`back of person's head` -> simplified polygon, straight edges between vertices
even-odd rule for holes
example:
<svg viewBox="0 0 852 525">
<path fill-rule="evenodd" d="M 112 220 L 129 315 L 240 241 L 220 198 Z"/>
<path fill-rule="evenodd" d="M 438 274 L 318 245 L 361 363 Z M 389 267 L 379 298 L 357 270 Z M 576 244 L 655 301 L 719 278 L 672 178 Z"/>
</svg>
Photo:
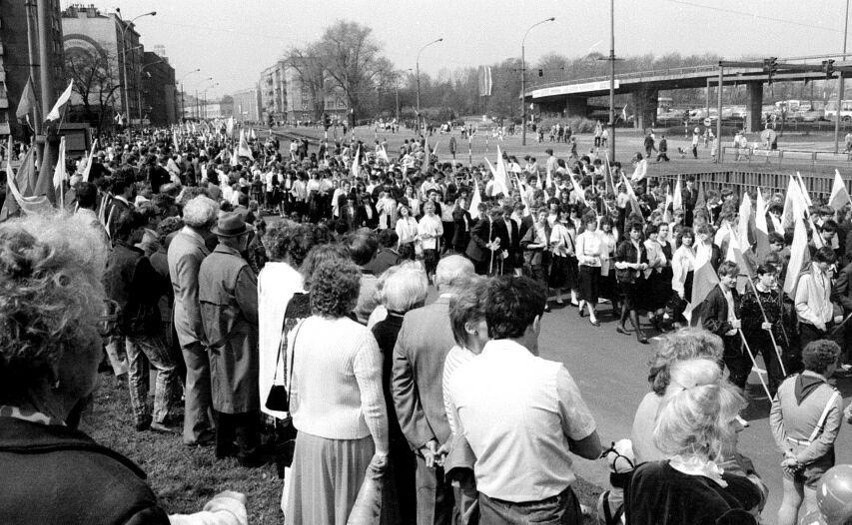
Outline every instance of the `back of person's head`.
<svg viewBox="0 0 852 525">
<path fill-rule="evenodd" d="M 535 320 L 543 315 L 547 297 L 544 289 L 538 282 L 526 277 L 501 276 L 490 280 L 484 294 L 485 309 L 489 335 L 493 339 L 514 339 L 522 337 Z"/>
<path fill-rule="evenodd" d="M 113 194 L 120 195 L 124 193 L 127 188 L 135 184 L 135 173 L 131 167 L 122 167 L 113 174 L 111 190 Z"/>
<path fill-rule="evenodd" d="M 392 229 L 384 229 L 379 232 L 378 237 L 378 243 L 380 247 L 387 248 L 392 248 L 397 245 L 399 238 L 396 232 Z"/>
<path fill-rule="evenodd" d="M 465 285 L 470 278 L 475 274 L 473 264 L 468 258 L 458 255 L 451 255 L 440 260 L 437 265 L 436 269 L 435 280 L 436 287 L 443 293 L 452 293 L 456 290 Z"/>
<path fill-rule="evenodd" d="M 209 229 L 217 220 L 219 207 L 215 201 L 204 195 L 200 195 L 187 202 L 183 209 L 183 220 L 186 225 L 198 229 Z"/>
<path fill-rule="evenodd" d="M 147 222 L 143 213 L 133 209 L 122 210 L 116 215 L 114 225 L 114 235 L 117 239 L 128 240 L 135 230 L 144 226 Z"/>
<path fill-rule="evenodd" d="M 343 245 L 335 243 L 317 244 L 308 252 L 299 269 L 305 282 L 305 286 L 308 286 L 315 270 L 325 261 L 340 259 L 349 260 L 349 253 Z"/>
<path fill-rule="evenodd" d="M 836 342 L 825 339 L 809 342 L 802 351 L 802 362 L 806 370 L 810 370 L 819 374 L 826 374 L 830 366 L 836 363 L 841 351 L 840 347 Z"/>
<path fill-rule="evenodd" d="M 404 313 L 424 303 L 428 292 L 428 281 L 425 271 L 418 262 L 408 261 L 389 268 L 379 277 L 379 300 L 389 312 Z"/>
<path fill-rule="evenodd" d="M 814 254 L 812 258 L 814 262 L 832 264 L 836 261 L 837 257 L 832 248 L 825 246 L 818 249 Z"/>
<path fill-rule="evenodd" d="M 723 444 L 729 441 L 734 430 L 730 424 L 745 404 L 744 399 L 735 391 L 735 387 L 726 381 L 719 381 L 709 384 L 702 384 L 675 390 L 665 396 L 659 410 L 653 432 L 655 445 L 669 457 L 679 455 L 686 458 L 695 457 L 705 460 L 716 460 L 720 458 Z"/>
<path fill-rule="evenodd" d="M 174 216 L 163 219 L 157 226 L 157 230 L 158 241 L 167 248 L 169 243 L 169 236 L 173 233 L 180 230 L 184 225 L 184 221 L 179 217 Z"/>
<path fill-rule="evenodd" d="M 355 264 L 345 259 L 331 259 L 323 262 L 315 269 L 309 284 L 311 309 L 313 314 L 325 317 L 338 318 L 345 316 L 355 307 L 360 290 L 361 272 Z"/>
<path fill-rule="evenodd" d="M 454 339 L 459 346 L 466 347 L 470 324 L 485 319 L 485 304 L 483 298 L 488 283 L 488 279 L 478 276 L 473 276 L 466 285 L 450 298 L 449 313 L 451 326 Z"/>
<path fill-rule="evenodd" d="M 75 186 L 75 191 L 77 202 L 80 208 L 93 209 L 96 207 L 98 191 L 95 185 L 89 182 L 80 182 Z"/>
<path fill-rule="evenodd" d="M 347 237 L 347 246 L 349 254 L 353 262 L 359 266 L 363 266 L 370 262 L 375 255 L 378 247 L 377 235 L 367 228 L 360 228 Z"/>
<path fill-rule="evenodd" d="M 707 359 L 721 363 L 724 346 L 720 337 L 706 330 L 698 328 L 685 328 L 661 337 L 657 344 L 656 351 L 649 364 L 650 368 L 648 379 L 654 392 L 661 397 L 665 392 L 671 379 L 671 368 L 676 362 L 699 358 Z"/>
<path fill-rule="evenodd" d="M 670 381 L 665 395 L 671 394 L 677 391 L 691 388 L 696 386 L 719 383 L 722 380 L 723 374 L 722 368 L 716 360 L 704 358 L 695 358 L 675 362 L 669 367 Z"/>
</svg>

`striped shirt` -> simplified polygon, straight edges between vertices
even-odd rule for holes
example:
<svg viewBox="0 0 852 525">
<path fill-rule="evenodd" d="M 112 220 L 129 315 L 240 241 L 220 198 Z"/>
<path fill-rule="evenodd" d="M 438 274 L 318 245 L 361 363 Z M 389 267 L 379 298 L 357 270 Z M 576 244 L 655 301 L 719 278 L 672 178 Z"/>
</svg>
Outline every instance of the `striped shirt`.
<svg viewBox="0 0 852 525">
<path fill-rule="evenodd" d="M 473 359 L 476 356 L 472 352 L 465 348 L 455 345 L 448 353 L 445 359 L 442 380 L 442 388 L 445 410 L 447 414 L 448 422 L 452 433 L 456 434 L 457 424 L 455 417 L 454 405 L 452 402 L 448 387 L 454 373 L 461 365 Z"/>
</svg>

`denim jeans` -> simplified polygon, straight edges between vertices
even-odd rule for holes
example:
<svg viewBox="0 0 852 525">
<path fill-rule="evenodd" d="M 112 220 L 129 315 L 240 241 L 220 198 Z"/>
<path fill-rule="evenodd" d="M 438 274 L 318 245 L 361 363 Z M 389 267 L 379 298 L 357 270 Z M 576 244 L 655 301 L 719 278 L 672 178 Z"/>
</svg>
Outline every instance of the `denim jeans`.
<svg viewBox="0 0 852 525">
<path fill-rule="evenodd" d="M 580 525 L 582 518 L 579 502 L 570 486 L 561 493 L 555 496 L 539 501 L 516 503 L 490 498 L 480 492 L 479 499 L 481 516 L 480 523 L 492 525 L 523 525 L 531 523 L 546 525 Z"/>
<path fill-rule="evenodd" d="M 175 370 L 175 362 L 163 340 L 160 336 L 126 336 L 126 350 L 128 361 L 128 377 L 131 405 L 137 423 L 141 423 L 148 419 L 151 415 L 147 400 L 149 389 L 149 370 L 148 361 L 157 371 L 153 416 L 153 422 L 164 423 L 175 396 L 175 391 L 178 386 L 178 379 Z"/>
</svg>

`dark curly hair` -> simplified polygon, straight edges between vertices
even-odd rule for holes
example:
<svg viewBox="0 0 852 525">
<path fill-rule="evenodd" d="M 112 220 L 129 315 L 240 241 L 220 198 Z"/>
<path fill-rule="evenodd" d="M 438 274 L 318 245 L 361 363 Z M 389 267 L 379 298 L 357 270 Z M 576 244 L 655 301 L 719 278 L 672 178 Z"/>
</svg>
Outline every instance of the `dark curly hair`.
<svg viewBox="0 0 852 525">
<path fill-rule="evenodd" d="M 359 268 L 352 262 L 340 259 L 335 259 L 324 262 L 317 267 L 312 276 L 309 290 L 310 294 L 311 309 L 313 314 L 327 317 L 340 318 L 350 313 L 356 305 L 360 290 L 360 284 L 361 274 Z"/>
<path fill-rule="evenodd" d="M 310 286 L 311 280 L 316 269 L 322 264 L 327 261 L 336 259 L 349 260 L 349 254 L 345 247 L 339 244 L 320 244 L 313 247 L 308 253 L 299 268 L 305 283 L 305 287 Z"/>
<path fill-rule="evenodd" d="M 312 228 L 307 225 L 287 220 L 269 225 L 263 237 L 262 242 L 271 261 L 282 261 L 289 256 L 290 262 L 296 267 L 301 265 L 310 249 L 315 245 L 315 238 Z"/>
<path fill-rule="evenodd" d="M 840 346 L 835 342 L 830 340 L 822 339 L 809 342 L 802 351 L 802 361 L 805 369 L 821 374 L 824 374 L 830 366 L 836 362 L 841 351 Z"/>
</svg>

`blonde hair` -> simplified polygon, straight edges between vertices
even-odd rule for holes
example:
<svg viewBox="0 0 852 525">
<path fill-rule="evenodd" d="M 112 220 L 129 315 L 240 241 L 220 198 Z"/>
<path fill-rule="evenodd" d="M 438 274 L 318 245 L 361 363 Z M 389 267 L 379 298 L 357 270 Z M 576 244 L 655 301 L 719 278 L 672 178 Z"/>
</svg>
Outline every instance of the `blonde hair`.
<svg viewBox="0 0 852 525">
<path fill-rule="evenodd" d="M 731 440 L 733 430 L 730 423 L 745 405 L 745 401 L 730 383 L 721 379 L 721 369 L 709 360 L 703 359 L 688 361 L 675 368 L 677 376 L 673 376 L 672 387 L 664 398 L 656 419 L 653 433 L 655 445 L 663 452 L 670 456 L 678 455 L 692 456 L 715 461 L 721 457 L 723 445 Z M 711 379 L 709 384 L 694 383 L 695 380 Z M 712 370 L 714 365 L 719 372 Z"/>
<path fill-rule="evenodd" d="M 428 281 L 425 271 L 418 262 L 410 261 L 389 268 L 382 274 L 379 280 L 379 300 L 389 312 L 404 313 L 421 303 L 425 301 L 428 291 Z"/>
</svg>

